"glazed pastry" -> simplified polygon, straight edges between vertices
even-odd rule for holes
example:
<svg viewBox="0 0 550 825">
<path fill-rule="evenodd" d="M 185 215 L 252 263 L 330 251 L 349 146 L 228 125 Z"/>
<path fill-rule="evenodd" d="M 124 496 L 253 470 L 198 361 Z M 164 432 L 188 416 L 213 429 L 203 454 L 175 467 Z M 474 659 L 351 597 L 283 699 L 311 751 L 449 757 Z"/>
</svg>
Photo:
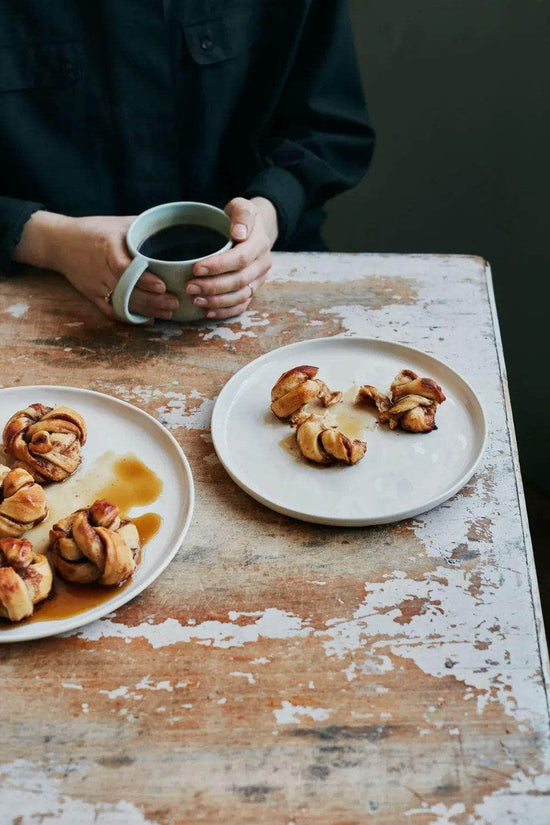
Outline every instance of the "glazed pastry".
<svg viewBox="0 0 550 825">
<path fill-rule="evenodd" d="M 363 402 L 370 406 L 376 406 L 379 413 L 387 412 L 392 407 L 392 401 L 387 395 L 378 391 L 377 388 L 371 385 L 362 385 L 359 389 L 355 398 L 355 404 Z"/>
<path fill-rule="evenodd" d="M 18 537 L 45 519 L 48 513 L 47 500 L 43 489 L 26 470 L 20 467 L 11 469 L 6 466 L 0 464 L 0 537 Z"/>
<path fill-rule="evenodd" d="M 15 622 L 31 616 L 34 609 L 34 605 L 46 598 L 50 593 L 53 579 L 51 568 L 46 556 L 34 553 L 31 542 L 26 539 L 16 538 L 1 538 L 0 543 L 0 616 Z"/>
<path fill-rule="evenodd" d="M 367 449 L 367 444 L 359 440 L 351 440 L 334 426 L 328 426 L 320 416 L 311 415 L 297 427 L 296 435 L 298 446 L 302 454 L 309 460 L 319 464 L 329 465 L 339 460 L 350 465 L 355 464 L 363 458 Z"/>
<path fill-rule="evenodd" d="M 400 428 L 407 431 L 417 433 L 425 433 L 437 429 L 435 422 L 435 416 L 438 405 L 444 402 L 446 398 L 440 386 L 430 378 L 421 378 L 411 370 L 402 370 L 393 381 L 391 387 L 391 397 L 386 396 L 370 385 L 365 385 L 359 389 L 356 398 L 356 403 L 365 402 L 378 408 L 380 422 L 389 424 L 390 429 Z"/>
<path fill-rule="evenodd" d="M 316 378 L 318 367 L 303 365 L 292 369 L 281 375 L 271 391 L 271 409 L 276 416 L 281 419 L 287 419 L 300 412 L 304 405 L 313 401 L 318 398 L 325 408 L 341 401 L 341 392 L 332 392 L 325 383 Z"/>
<path fill-rule="evenodd" d="M 86 427 L 83 418 L 75 411 L 67 407 L 50 407 L 37 403 L 15 413 L 9 420 L 4 428 L 3 441 L 6 451 L 17 459 L 15 466 L 25 468 L 37 482 L 43 483 L 63 481 L 77 469 L 81 461 L 81 448 L 86 440 Z"/>
<path fill-rule="evenodd" d="M 117 507 L 106 500 L 102 499 L 93 503 L 91 507 L 78 510 L 55 524 L 50 531 L 52 561 L 55 569 L 62 577 L 71 582 L 81 584 L 97 583 L 108 586 L 116 586 L 132 575 L 135 569 L 135 556 L 139 547 L 139 537 L 137 529 L 133 523 L 121 518 Z"/>
</svg>

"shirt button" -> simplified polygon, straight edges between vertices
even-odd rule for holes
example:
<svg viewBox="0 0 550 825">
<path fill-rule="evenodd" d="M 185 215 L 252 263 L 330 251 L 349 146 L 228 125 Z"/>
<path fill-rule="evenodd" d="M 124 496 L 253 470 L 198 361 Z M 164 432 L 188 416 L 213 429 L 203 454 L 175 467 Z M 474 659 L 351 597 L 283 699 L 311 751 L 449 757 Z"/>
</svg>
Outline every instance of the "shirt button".
<svg viewBox="0 0 550 825">
<path fill-rule="evenodd" d="M 209 37 L 204 37 L 201 42 L 201 48 L 205 51 L 209 52 L 213 49 L 214 45 L 212 41 Z"/>
</svg>

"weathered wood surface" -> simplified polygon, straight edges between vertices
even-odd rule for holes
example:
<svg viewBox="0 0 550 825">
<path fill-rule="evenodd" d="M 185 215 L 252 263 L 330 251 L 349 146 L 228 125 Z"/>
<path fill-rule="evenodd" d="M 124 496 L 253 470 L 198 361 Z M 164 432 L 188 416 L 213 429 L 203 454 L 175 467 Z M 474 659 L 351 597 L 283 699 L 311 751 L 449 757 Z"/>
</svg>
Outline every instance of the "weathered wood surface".
<svg viewBox="0 0 550 825">
<path fill-rule="evenodd" d="M 199 822 L 230 825 L 358 825 L 362 823 L 429 825 L 476 823 L 547 825 L 550 821 L 549 725 L 546 650 L 488 270 L 481 259 L 435 256 L 278 255 L 270 283 L 256 297 L 250 311 L 234 323 L 134 328 L 110 324 L 56 275 L 32 274 L 1 283 L 1 385 L 54 383 L 88 387 L 128 400 L 160 419 L 178 439 L 190 460 L 197 490 L 196 516 L 182 548 L 165 573 L 142 595 L 110 617 L 63 637 L 1 647 L 1 709 L 0 822 L 149 825 Z M 251 358 L 291 341 L 341 334 L 375 336 L 407 343 L 433 354 L 460 370 L 479 393 L 489 421 L 490 443 L 479 472 L 456 498 L 421 518 L 384 528 L 340 529 L 298 523 L 261 507 L 231 482 L 217 461 L 208 432 L 212 404 L 225 381 Z"/>
</svg>

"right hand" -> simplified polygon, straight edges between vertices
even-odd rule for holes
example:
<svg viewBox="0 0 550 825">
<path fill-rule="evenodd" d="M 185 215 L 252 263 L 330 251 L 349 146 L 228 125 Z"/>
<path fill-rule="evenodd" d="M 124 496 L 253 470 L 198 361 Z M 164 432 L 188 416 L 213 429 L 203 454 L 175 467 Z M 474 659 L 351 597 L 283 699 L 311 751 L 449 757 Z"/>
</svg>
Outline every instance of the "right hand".
<svg viewBox="0 0 550 825">
<path fill-rule="evenodd" d="M 32 215 L 26 225 L 20 242 L 14 252 L 14 260 L 32 265 L 55 270 L 63 274 L 70 283 L 105 315 L 112 319 L 116 318 L 112 305 L 106 299 L 131 261 L 124 237 L 134 217 L 100 216 L 73 218 L 39 210 Z M 169 320 L 180 302 L 175 295 L 168 293 L 162 280 L 150 272 L 144 272 L 132 293 L 130 304 L 131 311 L 153 318 Z"/>
</svg>

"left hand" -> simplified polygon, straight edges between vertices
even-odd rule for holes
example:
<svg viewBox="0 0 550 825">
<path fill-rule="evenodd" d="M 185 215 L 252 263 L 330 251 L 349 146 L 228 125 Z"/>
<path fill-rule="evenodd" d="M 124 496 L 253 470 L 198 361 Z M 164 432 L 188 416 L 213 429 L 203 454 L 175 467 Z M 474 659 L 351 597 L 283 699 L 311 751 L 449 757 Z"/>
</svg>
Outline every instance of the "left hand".
<svg viewBox="0 0 550 825">
<path fill-rule="evenodd" d="M 271 265 L 271 249 L 278 235 L 277 214 L 272 202 L 260 196 L 251 199 L 235 198 L 226 205 L 225 210 L 231 220 L 231 236 L 236 245 L 226 252 L 211 257 L 195 265 L 193 278 L 186 287 L 187 293 L 191 295 L 194 304 L 204 309 L 206 318 L 223 319 L 241 314 L 247 309 L 256 291 L 264 282 Z"/>
</svg>

